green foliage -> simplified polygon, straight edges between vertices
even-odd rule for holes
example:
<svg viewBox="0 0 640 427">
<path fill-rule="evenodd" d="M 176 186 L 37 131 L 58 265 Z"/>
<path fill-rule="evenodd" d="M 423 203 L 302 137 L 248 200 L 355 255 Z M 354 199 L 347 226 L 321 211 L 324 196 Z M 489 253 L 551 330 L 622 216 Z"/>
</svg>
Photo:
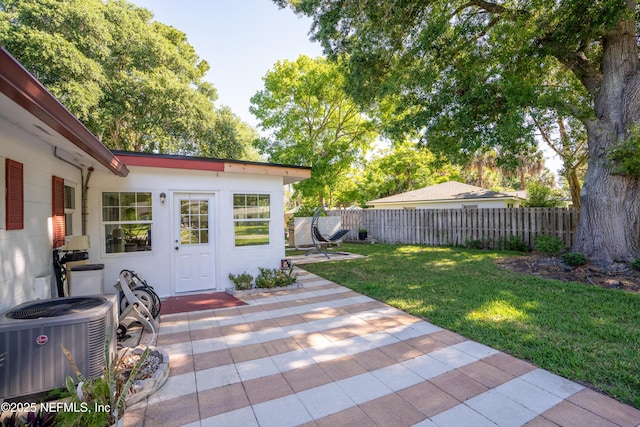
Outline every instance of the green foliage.
<svg viewBox="0 0 640 427">
<path fill-rule="evenodd" d="M 536 182 L 530 182 L 527 186 L 528 199 L 522 205 L 526 207 L 560 207 L 563 203 L 561 199 L 562 197 L 561 193 L 550 188 L 549 187 Z"/>
<path fill-rule="evenodd" d="M 615 173 L 623 175 L 630 175 L 640 180 L 640 126 L 634 125 L 631 130 L 628 138 L 621 141 L 609 150 L 608 155 L 608 159 Z"/>
<path fill-rule="evenodd" d="M 136 364 L 130 369 L 127 365 L 122 363 L 121 357 L 126 354 L 125 349 L 119 351 L 115 358 L 111 356 L 111 335 L 107 334 L 104 344 L 104 352 L 105 368 L 104 373 L 101 377 L 88 379 L 80 372 L 70 352 L 63 346 L 62 351 L 69 362 L 78 380 L 82 385 L 80 389 L 80 395 L 76 391 L 76 387 L 73 378 L 67 376 L 66 383 L 67 390 L 71 393 L 71 402 L 77 403 L 79 407 L 85 404 L 90 411 L 66 412 L 59 412 L 55 422 L 65 426 L 70 425 L 81 427 L 105 426 L 114 424 L 123 414 L 125 407 L 127 395 L 138 373 L 149 355 L 149 348 L 147 347 L 143 350 Z M 94 410 L 98 404 L 102 410 Z"/>
<path fill-rule="evenodd" d="M 251 98 L 251 112 L 260 120 L 260 127 L 270 135 L 256 141 L 255 145 L 261 154 L 268 155 L 269 162 L 313 166 L 311 178 L 293 185 L 302 198 L 314 198 L 318 204 L 331 203 L 331 197 L 343 175 L 361 159 L 375 137 L 371 122 L 344 92 L 344 79 L 339 66 L 322 58 L 313 59 L 303 55 L 294 61 L 280 61 L 263 77 L 265 87 Z"/>
<path fill-rule="evenodd" d="M 525 243 L 521 237 L 513 235 L 508 238 L 504 238 L 493 240 L 492 239 L 485 241 L 477 239 L 468 239 L 463 246 L 470 249 L 494 249 L 514 251 L 523 252 L 527 252 L 531 251 L 531 247 Z"/>
<path fill-rule="evenodd" d="M 462 181 L 460 168 L 454 166 L 438 158 L 426 148 L 418 146 L 415 142 L 404 141 L 393 144 L 388 148 L 382 150 L 365 163 L 361 174 L 357 179 L 352 199 L 361 206 L 365 206 L 368 201 L 401 193 L 452 180 Z"/>
<path fill-rule="evenodd" d="M 552 256 L 558 255 L 564 248 L 563 242 L 561 238 L 553 236 L 543 235 L 539 235 L 535 237 L 535 244 L 536 250 L 541 252 L 547 255 Z"/>
<path fill-rule="evenodd" d="M 244 272 L 237 275 L 230 273 L 229 278 L 234 284 L 237 290 L 244 290 L 251 289 L 252 287 L 253 276 L 248 273 Z"/>
<path fill-rule="evenodd" d="M 512 251 L 527 252 L 531 251 L 531 247 L 528 245 L 526 243 L 521 237 L 517 236 L 511 236 L 499 245 L 500 249 L 503 249 Z"/>
<path fill-rule="evenodd" d="M 271 269 L 259 267 L 260 272 L 255 281 L 257 288 L 267 288 L 284 287 L 293 284 L 296 280 L 296 276 L 293 272 L 293 267 L 286 269 L 275 268 L 277 269 Z"/>
<path fill-rule="evenodd" d="M 294 215 L 296 217 L 312 217 L 317 207 L 312 205 L 303 205 L 298 208 Z M 321 216 L 325 215 L 322 211 Z"/>
<path fill-rule="evenodd" d="M 74 1 L 0 0 L 0 43 L 49 89 L 58 99 L 110 148 L 135 151 L 237 158 L 250 155 L 249 145 L 255 135 L 248 134 L 243 123 L 227 109 L 215 109 L 214 102 L 217 97 L 215 88 L 203 79 L 210 68 L 206 61 L 200 59 L 184 33 L 172 27 L 152 21 L 152 12 L 125 1 L 78 0 Z"/>
<path fill-rule="evenodd" d="M 465 242 L 464 247 L 471 249 L 482 249 L 484 246 L 482 240 L 476 239 L 470 239 Z"/>
<path fill-rule="evenodd" d="M 570 266 L 576 267 L 582 265 L 586 263 L 586 258 L 584 254 L 580 253 L 566 253 L 561 256 L 563 257 L 562 258 L 563 262 Z"/>
<path fill-rule="evenodd" d="M 640 258 L 637 258 L 630 262 L 630 266 L 634 269 L 640 271 Z"/>
</svg>

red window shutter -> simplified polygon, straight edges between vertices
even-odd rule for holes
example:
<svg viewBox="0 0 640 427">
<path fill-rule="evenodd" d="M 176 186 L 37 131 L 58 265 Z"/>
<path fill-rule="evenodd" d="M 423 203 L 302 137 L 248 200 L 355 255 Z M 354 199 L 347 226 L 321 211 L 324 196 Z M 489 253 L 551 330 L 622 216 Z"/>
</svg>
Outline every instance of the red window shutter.
<svg viewBox="0 0 640 427">
<path fill-rule="evenodd" d="M 64 179 L 54 176 L 52 178 L 52 208 L 53 230 L 53 247 L 56 248 L 65 244 L 65 232 L 64 199 Z"/>
<path fill-rule="evenodd" d="M 23 164 L 7 158 L 5 163 L 6 185 L 6 230 L 19 230 L 24 228 L 24 193 L 23 170 Z"/>
</svg>

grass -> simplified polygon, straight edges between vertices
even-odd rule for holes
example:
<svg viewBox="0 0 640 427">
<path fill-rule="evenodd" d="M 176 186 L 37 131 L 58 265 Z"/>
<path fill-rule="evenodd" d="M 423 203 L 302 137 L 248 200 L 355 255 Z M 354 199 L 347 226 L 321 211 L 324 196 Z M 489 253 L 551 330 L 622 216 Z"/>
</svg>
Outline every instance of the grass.
<svg viewBox="0 0 640 427">
<path fill-rule="evenodd" d="M 516 253 L 406 245 L 344 245 L 340 249 L 368 256 L 367 258 L 305 265 L 304 269 L 429 321 L 436 325 L 459 333 L 466 337 L 531 362 L 537 366 L 596 389 L 640 409 L 640 295 L 618 290 L 608 290 L 584 284 L 543 279 L 502 269 L 493 262 L 500 256 L 512 256 Z"/>
</svg>

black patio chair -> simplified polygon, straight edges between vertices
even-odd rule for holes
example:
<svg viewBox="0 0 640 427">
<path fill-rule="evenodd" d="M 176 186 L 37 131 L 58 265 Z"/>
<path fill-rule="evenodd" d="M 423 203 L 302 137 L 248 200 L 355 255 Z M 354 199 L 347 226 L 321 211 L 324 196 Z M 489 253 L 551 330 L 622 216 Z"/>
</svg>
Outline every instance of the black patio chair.
<svg viewBox="0 0 640 427">
<path fill-rule="evenodd" d="M 315 248 L 304 255 L 308 255 L 318 253 L 322 253 L 329 259 L 329 252 L 325 251 L 322 247 L 323 244 L 339 243 L 350 230 L 348 229 L 340 229 L 331 235 L 326 235 L 321 233 L 318 227 L 319 218 L 324 210 L 323 206 L 316 209 L 312 218 L 311 225 L 311 235 Z M 330 252 L 331 254 L 349 255 L 347 252 Z"/>
</svg>

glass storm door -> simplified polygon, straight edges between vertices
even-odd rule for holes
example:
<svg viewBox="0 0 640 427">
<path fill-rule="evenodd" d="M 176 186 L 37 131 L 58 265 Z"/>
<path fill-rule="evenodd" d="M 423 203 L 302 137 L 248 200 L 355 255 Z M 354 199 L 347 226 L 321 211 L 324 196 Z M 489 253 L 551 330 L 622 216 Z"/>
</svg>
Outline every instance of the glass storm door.
<svg viewBox="0 0 640 427">
<path fill-rule="evenodd" d="M 177 193 L 174 198 L 176 219 L 175 242 L 176 278 L 176 293 L 180 293 L 216 289 L 213 243 L 213 235 L 210 226 L 213 222 L 210 214 L 213 210 L 214 198 L 212 194 L 193 194 Z"/>
</svg>

